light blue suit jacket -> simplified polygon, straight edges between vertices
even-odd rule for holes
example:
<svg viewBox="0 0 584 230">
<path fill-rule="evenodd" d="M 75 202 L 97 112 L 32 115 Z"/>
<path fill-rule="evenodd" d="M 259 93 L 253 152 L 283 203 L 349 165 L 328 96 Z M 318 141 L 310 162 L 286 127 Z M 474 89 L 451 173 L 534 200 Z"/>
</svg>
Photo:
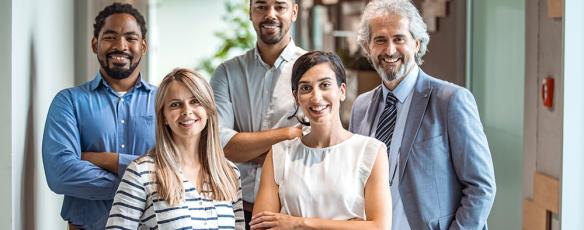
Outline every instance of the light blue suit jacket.
<svg viewBox="0 0 584 230">
<path fill-rule="evenodd" d="M 413 94 L 400 148 L 399 177 L 399 189 L 408 221 L 412 229 L 487 229 L 487 221 L 495 196 L 496 189 L 494 171 L 490 152 L 473 95 L 466 89 L 432 77 L 420 70 Z M 361 95 L 354 101 L 349 129 L 354 133 L 375 137 L 375 129 L 372 125 L 377 113 L 382 94 L 381 85 L 372 90 Z"/>
</svg>

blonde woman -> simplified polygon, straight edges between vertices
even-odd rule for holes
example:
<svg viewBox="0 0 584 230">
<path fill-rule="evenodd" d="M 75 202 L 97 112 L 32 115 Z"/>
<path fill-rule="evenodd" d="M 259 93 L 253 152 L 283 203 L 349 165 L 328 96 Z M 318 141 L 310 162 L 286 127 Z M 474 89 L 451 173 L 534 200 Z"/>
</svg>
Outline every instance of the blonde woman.
<svg viewBox="0 0 584 230">
<path fill-rule="evenodd" d="M 239 173 L 234 165 L 226 160 L 220 144 L 217 112 L 211 88 L 199 74 L 187 69 L 178 68 L 167 75 L 160 84 L 156 97 L 156 145 L 147 155 L 136 160 L 127 168 L 114 199 L 107 224 L 107 229 L 148 229 L 152 228 L 165 229 L 244 229 L 244 224 Z"/>
</svg>

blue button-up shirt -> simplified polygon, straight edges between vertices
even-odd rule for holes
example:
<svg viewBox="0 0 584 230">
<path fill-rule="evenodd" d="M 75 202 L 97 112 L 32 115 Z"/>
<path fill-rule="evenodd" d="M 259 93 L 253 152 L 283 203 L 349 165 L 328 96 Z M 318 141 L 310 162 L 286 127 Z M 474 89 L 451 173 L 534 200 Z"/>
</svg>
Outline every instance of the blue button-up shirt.
<svg viewBox="0 0 584 230">
<path fill-rule="evenodd" d="M 140 79 L 133 88 L 121 96 L 111 88 L 98 71 L 95 79 L 76 87 L 63 90 L 56 95 L 49 109 L 45 126 L 42 147 L 43 162 L 46 176 L 49 187 L 56 193 L 65 195 L 61 212 L 61 216 L 66 220 L 85 229 L 104 229 L 112 203 L 113 198 L 123 173 L 132 160 L 146 153 L 155 144 L 155 100 L 156 88 Z M 89 162 L 80 159 L 81 152 L 114 152 L 119 154 L 119 167 L 118 175 L 107 171 Z"/>
</svg>

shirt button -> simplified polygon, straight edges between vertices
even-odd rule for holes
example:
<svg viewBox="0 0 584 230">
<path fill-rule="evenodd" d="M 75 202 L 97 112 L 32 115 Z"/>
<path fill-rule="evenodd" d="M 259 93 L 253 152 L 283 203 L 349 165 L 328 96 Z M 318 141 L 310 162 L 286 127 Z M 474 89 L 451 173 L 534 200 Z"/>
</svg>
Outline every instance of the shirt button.
<svg viewBox="0 0 584 230">
<path fill-rule="evenodd" d="M 121 102 L 124 102 L 124 98 L 121 98 Z"/>
<path fill-rule="evenodd" d="M 121 120 L 121 123 L 124 124 L 125 122 L 125 120 Z"/>
<path fill-rule="evenodd" d="M 206 221 L 202 224 L 207 225 L 207 221 Z"/>
<path fill-rule="evenodd" d="M 121 144 L 121 148 L 125 148 L 125 144 Z"/>
<path fill-rule="evenodd" d="M 199 201 L 199 205 L 202 205 L 204 203 L 201 201 Z"/>
</svg>

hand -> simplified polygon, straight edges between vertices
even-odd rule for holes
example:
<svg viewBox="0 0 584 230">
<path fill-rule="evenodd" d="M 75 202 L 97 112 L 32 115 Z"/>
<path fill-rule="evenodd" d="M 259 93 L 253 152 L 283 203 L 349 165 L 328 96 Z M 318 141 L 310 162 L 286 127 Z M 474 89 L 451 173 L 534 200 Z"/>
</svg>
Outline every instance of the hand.
<svg viewBox="0 0 584 230">
<path fill-rule="evenodd" d="M 288 140 L 291 140 L 297 137 L 302 137 L 303 135 L 302 125 L 299 124 L 288 128 L 289 136 Z"/>
<path fill-rule="evenodd" d="M 117 175 L 118 173 L 118 165 L 119 157 L 117 153 L 105 152 L 82 152 L 81 155 L 81 160 L 84 160 L 89 162 L 101 168 Z"/>
<path fill-rule="evenodd" d="M 283 214 L 270 212 L 268 211 L 264 211 L 253 216 L 250 225 L 251 229 L 283 229 L 281 230 L 290 229 L 301 229 L 302 227 L 303 218 L 291 216 Z"/>
</svg>

